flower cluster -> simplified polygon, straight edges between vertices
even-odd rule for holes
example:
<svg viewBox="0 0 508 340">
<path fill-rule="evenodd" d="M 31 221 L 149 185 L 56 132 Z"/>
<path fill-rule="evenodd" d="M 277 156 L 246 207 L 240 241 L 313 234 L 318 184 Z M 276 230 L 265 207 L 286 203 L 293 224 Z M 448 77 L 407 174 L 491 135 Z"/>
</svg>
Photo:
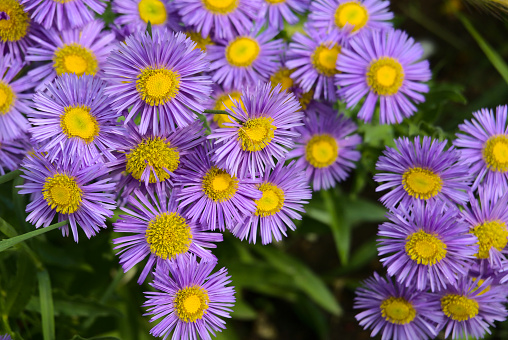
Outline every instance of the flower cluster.
<svg viewBox="0 0 508 340">
<path fill-rule="evenodd" d="M 361 325 L 372 329 L 372 335 L 382 332 L 382 339 L 424 339 L 436 337 L 443 330 L 445 337 L 456 339 L 467 337 L 482 338 L 496 322 L 505 320 L 508 315 L 505 305 L 508 300 L 508 293 L 504 284 L 508 277 L 505 272 L 508 268 L 508 193 L 506 181 L 508 145 L 507 140 L 507 106 L 500 106 L 495 111 L 484 109 L 473 114 L 474 119 L 459 126 L 460 132 L 452 147 L 447 148 L 447 141 L 440 142 L 427 137 L 411 140 L 404 138 L 395 141 L 397 149 L 388 148 L 377 164 L 378 174 L 373 178 L 380 183 L 378 191 L 391 190 L 380 198 L 388 210 L 388 221 L 379 226 L 378 252 L 390 278 L 385 279 L 376 274 L 357 290 L 356 308 L 364 310 L 356 316 Z"/>
</svg>

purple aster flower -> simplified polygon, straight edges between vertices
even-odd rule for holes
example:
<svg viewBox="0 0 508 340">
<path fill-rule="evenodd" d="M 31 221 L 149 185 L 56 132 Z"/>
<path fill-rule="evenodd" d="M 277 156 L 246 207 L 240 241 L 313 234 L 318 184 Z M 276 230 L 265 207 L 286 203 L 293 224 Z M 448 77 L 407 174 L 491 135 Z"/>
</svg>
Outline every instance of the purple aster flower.
<svg viewBox="0 0 508 340">
<path fill-rule="evenodd" d="M 216 39 L 233 39 L 237 33 L 239 33 L 250 30 L 253 26 L 253 21 L 257 18 L 263 16 L 265 9 L 262 0 L 180 0 L 175 2 L 182 20 L 186 27 L 193 27 L 197 32 L 201 32 L 202 36 L 206 37 L 213 34 Z"/>
<path fill-rule="evenodd" d="M 208 96 L 211 90 L 211 82 L 208 76 L 200 74 L 208 69 L 208 62 L 205 58 L 205 53 L 195 48 L 195 44 L 182 33 L 170 33 L 165 29 L 154 31 L 151 36 L 145 31 L 133 34 L 127 38 L 125 42 L 110 54 L 105 70 L 108 80 L 111 84 L 106 91 L 113 99 L 113 107 L 118 113 L 129 108 L 125 123 L 129 121 L 139 113 L 141 114 L 140 132 L 145 133 L 150 127 L 155 133 L 175 130 L 176 126 L 181 127 L 187 126 L 195 120 L 197 116 L 192 111 L 201 113 L 204 109 L 201 104 Z"/>
<path fill-rule="evenodd" d="M 29 17 L 29 13 L 25 9 L 18 0 L 3 0 L 0 4 L 0 52 L 5 58 L 8 54 L 17 59 L 22 59 L 28 46 L 32 45 L 31 36 L 33 33 L 33 26 Z"/>
<path fill-rule="evenodd" d="M 478 190 L 479 200 L 477 199 L 472 191 L 468 191 L 470 207 L 465 206 L 462 212 L 462 216 L 470 228 L 470 232 L 477 237 L 478 251 L 475 255 L 479 260 L 486 260 L 491 268 L 498 269 L 502 267 L 502 262 L 506 261 L 508 237 L 508 211 L 506 208 L 508 205 L 508 193 L 503 194 L 500 198 L 496 193 L 496 188 L 479 186 Z"/>
<path fill-rule="evenodd" d="M 293 148 L 294 144 L 292 139 L 300 135 L 291 129 L 301 124 L 302 112 L 298 111 L 300 107 L 293 94 L 282 92 L 280 85 L 272 89 L 270 84 L 259 84 L 254 88 L 245 90 L 241 98 L 245 108 L 245 111 L 237 101 L 231 109 L 226 108 L 227 112 L 234 117 L 234 121 L 227 123 L 226 127 L 217 129 L 207 138 L 215 139 L 216 149 L 211 161 L 219 167 L 228 170 L 232 176 L 245 177 L 248 173 L 254 178 L 258 173 L 262 174 L 275 166 L 274 159 L 282 162 L 285 158 L 288 149 Z"/>
<path fill-rule="evenodd" d="M 218 40 L 216 45 L 209 46 L 207 56 L 211 62 L 210 69 L 213 73 L 212 80 L 226 88 L 230 88 L 234 87 L 240 89 L 244 86 L 251 86 L 255 85 L 259 82 L 267 82 L 271 74 L 277 69 L 280 64 L 280 55 L 284 45 L 282 39 L 273 39 L 279 32 L 271 28 L 261 31 L 263 27 L 260 23 L 250 31 L 242 31 L 239 36 L 232 37 L 227 40 Z"/>
<path fill-rule="evenodd" d="M 404 118 L 412 116 L 417 109 L 414 104 L 424 102 L 425 98 L 422 93 L 428 92 L 428 86 L 422 82 L 430 81 L 431 75 L 428 60 L 421 61 L 424 49 L 403 31 L 390 29 L 381 31 L 370 31 L 350 39 L 349 46 L 343 49 L 337 61 L 337 68 L 340 72 L 335 75 L 337 85 L 342 88 L 337 92 L 344 100 L 348 108 L 354 107 L 366 96 L 357 117 L 370 123 L 379 98 L 380 106 L 380 123 L 385 124 L 400 123 Z"/>
<path fill-rule="evenodd" d="M 12 171 L 18 169 L 22 160 L 26 154 L 31 148 L 27 134 L 24 134 L 19 137 L 15 139 L 0 142 L 0 175 L 4 175 L 6 173 L 5 170 Z"/>
<path fill-rule="evenodd" d="M 262 244 L 266 244 L 271 243 L 274 238 L 277 242 L 282 240 L 282 235 L 287 236 L 286 232 L 288 227 L 292 230 L 297 229 L 292 219 L 301 220 L 300 213 L 304 213 L 303 204 L 307 204 L 310 199 L 312 193 L 307 183 L 304 171 L 296 165 L 294 161 L 287 166 L 283 166 L 284 162 L 280 161 L 272 171 L 266 171 L 262 177 L 260 183 L 255 185 L 262 194 L 261 198 L 254 201 L 256 205 L 256 210 L 242 221 L 240 221 L 230 230 L 234 235 L 242 240 L 249 238 L 249 243 L 256 243 L 258 228 L 261 235 Z"/>
<path fill-rule="evenodd" d="M 418 291 L 412 287 L 405 287 L 391 280 L 374 273 L 373 277 L 366 279 L 356 292 L 354 309 L 364 310 L 355 316 L 360 325 L 367 329 L 372 329 L 371 338 L 381 332 L 381 340 L 404 340 L 409 339 L 413 340 L 433 338 L 437 336 L 436 326 L 443 319 L 439 312 L 439 302 L 431 299 L 434 294 Z"/>
<path fill-rule="evenodd" d="M 171 133 L 154 133 L 149 130 L 142 135 L 139 131 L 139 127 L 131 122 L 127 125 L 125 137 L 118 149 L 117 160 L 108 164 L 112 171 L 121 175 L 117 188 L 117 192 L 122 191 L 122 195 L 125 199 L 135 188 L 144 191 L 146 187 L 151 187 L 153 191 L 158 184 L 168 187 L 173 187 L 172 175 L 178 175 L 183 156 L 187 155 L 192 149 L 203 142 L 204 138 L 203 128 L 201 122 L 197 121 L 186 127 L 180 128 Z"/>
<path fill-rule="evenodd" d="M 94 20 L 95 13 L 102 14 L 107 6 L 103 1 L 97 0 L 47 0 L 20 0 L 25 7 L 26 11 L 32 12 L 31 17 L 35 22 L 42 24 L 47 29 L 54 27 L 60 31 L 64 29 L 75 28 L 79 28 L 84 26 Z"/>
<path fill-rule="evenodd" d="M 15 80 L 14 79 L 25 65 L 24 63 L 19 60 L 11 59 L 10 55 L 4 56 L 0 54 L 0 142 L 17 138 L 27 131 L 30 125 L 24 116 L 30 109 L 29 104 L 32 97 L 32 93 L 25 93 L 33 87 L 33 80 L 28 76 L 21 77 Z"/>
<path fill-rule="evenodd" d="M 291 76 L 305 92 L 314 90 L 314 99 L 318 99 L 323 98 L 328 101 L 332 102 L 336 101 L 336 88 L 334 84 L 334 75 L 338 73 L 336 65 L 342 50 L 347 46 L 349 38 L 346 31 L 333 30 L 327 33 L 323 30 L 319 31 L 311 28 L 304 29 L 305 35 L 298 32 L 294 34 L 286 55 L 287 59 L 286 66 L 294 71 Z"/>
<path fill-rule="evenodd" d="M 37 152 L 28 154 L 22 164 L 23 177 L 27 181 L 20 187 L 19 194 L 32 194 L 32 201 L 26 206 L 26 211 L 30 213 L 25 220 L 36 225 L 36 228 L 49 226 L 56 214 L 58 214 L 58 221 L 68 220 L 75 241 L 78 242 L 78 224 L 88 238 L 95 235 L 102 228 L 106 228 L 105 217 L 111 217 L 115 208 L 114 196 L 112 192 L 115 186 L 108 177 L 108 169 L 104 164 L 98 163 L 87 165 L 80 161 L 70 162 L 70 159 L 62 159 L 52 163 L 46 155 Z M 62 234 L 67 237 L 69 233 L 68 224 L 62 227 Z"/>
<path fill-rule="evenodd" d="M 307 109 L 303 126 L 296 127 L 295 131 L 302 135 L 297 141 L 295 148 L 288 153 L 287 158 L 298 158 L 297 165 L 305 169 L 307 180 L 312 183 L 314 191 L 325 190 L 335 187 L 336 183 L 346 179 L 350 170 L 356 166 L 353 162 L 360 160 L 360 152 L 355 150 L 356 146 L 361 143 L 362 139 L 358 134 L 353 134 L 357 128 L 356 124 L 342 114 L 337 116 L 335 110 L 329 105 L 316 102 Z"/>
<path fill-rule="evenodd" d="M 267 7 L 267 16 L 268 22 L 270 26 L 277 29 L 282 30 L 284 26 L 283 18 L 288 24 L 295 25 L 299 20 L 298 16 L 294 13 L 302 14 L 306 12 L 310 4 L 310 0 L 265 0 Z"/>
<path fill-rule="evenodd" d="M 142 284 L 155 265 L 160 265 L 165 261 L 194 254 L 206 261 L 216 261 L 216 257 L 207 248 L 216 248 L 215 242 L 221 242 L 223 238 L 221 233 L 205 232 L 203 226 L 183 217 L 175 199 L 177 194 L 174 190 L 171 195 L 167 194 L 167 190 L 158 188 L 154 191 L 148 188 L 146 195 L 137 189 L 128 199 L 128 206 L 121 209 L 129 215 L 121 215 L 118 221 L 113 224 L 115 233 L 128 233 L 129 235 L 116 238 L 112 242 L 117 245 L 114 249 L 121 249 L 118 253 L 124 272 L 128 271 L 135 265 L 149 257 L 139 278 L 137 283 Z"/>
<path fill-rule="evenodd" d="M 260 181 L 230 175 L 227 171 L 216 166 L 209 160 L 209 154 L 213 151 L 207 142 L 206 147 L 197 147 L 187 157 L 179 176 L 177 177 L 175 185 L 181 187 L 178 194 L 179 207 L 185 211 L 184 215 L 194 221 L 198 221 L 208 229 L 224 231 L 225 227 L 232 228 L 236 222 L 243 221 L 249 215 L 256 211 L 254 200 L 260 199 L 262 195 L 254 185 Z"/>
<path fill-rule="evenodd" d="M 150 285 L 158 291 L 154 292 L 145 292 L 147 300 L 143 306 L 150 307 L 145 315 L 153 315 L 150 322 L 163 318 L 150 332 L 154 336 L 167 339 L 173 331 L 172 340 L 193 340 L 198 339 L 211 340 L 210 333 L 215 336 L 215 332 L 221 332 L 225 327 L 225 322 L 221 318 L 228 318 L 235 301 L 234 288 L 228 285 L 231 281 L 226 268 L 222 268 L 218 271 L 211 274 L 217 262 L 197 262 L 194 256 L 187 257 L 180 257 L 170 263 L 166 262 L 157 267 L 154 276 L 154 280 Z"/>
<path fill-rule="evenodd" d="M 0 340 L 10 340 L 12 339 L 9 334 L 4 334 L 6 335 L 0 335 Z"/>
<path fill-rule="evenodd" d="M 334 28 L 345 29 L 353 33 L 373 30 L 386 29 L 392 27 L 390 20 L 395 16 L 388 9 L 390 2 L 379 0 L 316 0 L 311 3 L 309 19 L 309 25 L 318 29 L 323 29 L 330 30 Z"/>
<path fill-rule="evenodd" d="M 421 144 L 419 135 L 412 143 L 406 136 L 395 140 L 397 150 L 388 146 L 376 164 L 376 170 L 382 172 L 375 175 L 374 180 L 382 184 L 377 187 L 376 191 L 382 191 L 388 189 L 393 189 L 380 198 L 387 208 L 393 208 L 399 201 L 406 206 L 418 200 L 434 201 L 438 200 L 452 204 L 462 204 L 468 201 L 468 196 L 464 191 L 469 189 L 468 185 L 470 176 L 467 165 L 460 161 L 460 153 L 453 147 L 445 150 L 447 141 L 440 142 L 425 136 Z"/>
<path fill-rule="evenodd" d="M 471 175 L 475 180 L 472 186 L 474 191 L 481 183 L 495 191 L 499 195 L 505 192 L 508 188 L 508 139 L 507 116 L 507 105 L 503 106 L 498 106 L 494 115 L 493 110 L 483 109 L 473 113 L 474 119 L 465 122 L 458 126 L 462 133 L 457 133 L 457 139 L 452 143 L 458 147 L 461 153 L 461 160 L 470 165 L 470 171 Z"/>
<path fill-rule="evenodd" d="M 442 202 L 427 202 L 417 201 L 411 206 L 407 207 L 402 205 L 388 213 L 387 217 L 391 221 L 383 223 L 379 227 L 378 252 L 382 262 L 390 276 L 395 276 L 398 282 L 407 286 L 413 285 L 419 290 L 426 290 L 429 286 L 432 291 L 440 290 L 449 284 L 455 285 L 460 277 L 466 275 L 478 250 L 476 237 L 469 232 L 469 225 L 460 219 L 460 211 L 454 206 L 444 207 Z"/>
<path fill-rule="evenodd" d="M 494 321 L 503 321 L 507 318 L 508 313 L 504 306 L 507 301 L 505 287 L 493 284 L 492 279 L 488 278 L 482 282 L 475 280 L 471 277 L 465 276 L 458 282 L 457 286 L 448 286 L 447 289 L 440 292 L 435 296 L 435 300 L 440 302 L 442 311 L 444 318 L 438 327 L 438 331 L 444 328 L 446 338 L 451 335 L 453 339 L 467 338 L 471 336 L 475 338 L 483 338 L 486 332 L 490 334 L 489 326 L 494 326 Z"/>
<path fill-rule="evenodd" d="M 30 61 L 48 62 L 35 68 L 28 73 L 35 81 L 40 82 L 36 89 L 38 90 L 43 89 L 46 84 L 50 82 L 57 76 L 68 73 L 74 73 L 80 76 L 84 74 L 102 76 L 101 70 L 109 53 L 114 46 L 115 34 L 111 32 L 101 32 L 104 26 L 101 21 L 97 20 L 91 22 L 81 29 L 72 29 L 61 31 L 54 29 L 46 30 L 44 38 L 40 38 L 36 35 L 33 39 L 38 43 L 38 47 L 28 47 L 26 59 Z"/>
<path fill-rule="evenodd" d="M 104 94 L 106 84 L 101 80 L 90 75 L 84 75 L 80 77 L 74 74 L 64 74 L 48 85 L 46 90 L 35 93 L 33 107 L 37 109 L 30 113 L 30 121 L 33 126 L 30 130 L 34 140 L 42 145 L 40 151 L 49 153 L 50 160 L 62 157 L 68 157 L 72 160 L 83 160 L 88 163 L 94 160 L 112 161 L 116 159 L 112 151 L 119 148 L 125 131 L 115 123 L 118 116 L 111 108 L 111 99 Z"/>
<path fill-rule="evenodd" d="M 149 21 L 154 31 L 165 28 L 174 31 L 180 31 L 181 27 L 179 24 L 180 18 L 176 12 L 175 3 L 168 0 L 112 0 L 112 11 L 120 15 L 114 21 L 116 25 L 125 29 L 125 37 L 133 33 L 145 31 Z"/>
</svg>

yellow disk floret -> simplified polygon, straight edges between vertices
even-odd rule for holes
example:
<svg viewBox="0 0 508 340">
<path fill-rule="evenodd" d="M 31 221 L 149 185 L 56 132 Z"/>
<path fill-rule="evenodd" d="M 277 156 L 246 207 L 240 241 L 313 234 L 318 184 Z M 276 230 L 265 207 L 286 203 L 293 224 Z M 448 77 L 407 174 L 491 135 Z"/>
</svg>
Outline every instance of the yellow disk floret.
<svg viewBox="0 0 508 340">
<path fill-rule="evenodd" d="M 474 318 L 479 312 L 479 306 L 478 302 L 473 299 L 467 297 L 462 295 L 452 294 L 447 294 L 441 298 L 441 307 L 444 314 L 452 319 L 456 321 L 465 321 Z"/>
<path fill-rule="evenodd" d="M 399 89 L 402 85 L 404 80 L 404 71 L 402 66 L 398 60 L 390 57 L 383 57 L 372 62 L 369 67 L 366 77 L 367 77 L 367 83 L 375 94 L 385 96 L 389 96 L 398 93 Z"/>
<path fill-rule="evenodd" d="M 7 17 L 6 19 L 0 19 L 0 42 L 15 42 L 20 40 L 27 35 L 30 23 L 29 13 L 24 11 L 24 7 L 16 0 L 2 0 L 0 3 L 0 12 L 4 12 Z"/>
<path fill-rule="evenodd" d="M 202 50 L 204 52 L 206 52 L 208 44 L 209 45 L 214 45 L 214 44 L 210 37 L 208 36 L 205 38 L 202 37 L 201 33 L 194 31 L 188 31 L 184 33 L 186 36 L 196 43 L 196 45 L 195 49 L 198 48 Z"/>
<path fill-rule="evenodd" d="M 84 74 L 95 75 L 98 70 L 98 62 L 94 53 L 89 49 L 77 43 L 73 43 L 62 46 L 55 51 L 53 59 L 54 63 L 53 66 L 58 76 L 68 73 L 73 73 L 79 76 Z"/>
<path fill-rule="evenodd" d="M 241 93 L 236 91 L 231 92 L 223 94 L 224 95 L 219 96 L 215 102 L 214 110 L 225 110 L 226 108 L 231 109 L 236 106 L 233 101 L 234 100 L 239 102 L 244 111 L 245 107 L 243 102 L 241 99 Z M 224 114 L 213 114 L 213 121 L 217 122 L 220 128 L 230 127 L 223 124 L 233 122 L 231 116 Z"/>
<path fill-rule="evenodd" d="M 232 198 L 236 192 L 238 187 L 238 180 L 236 176 L 232 176 L 224 170 L 213 166 L 205 175 L 202 182 L 203 190 L 206 195 L 213 200 L 217 202 L 223 202 L 228 200 Z"/>
<path fill-rule="evenodd" d="M 63 132 L 68 138 L 77 137 L 88 143 L 92 142 L 98 135 L 100 130 L 99 125 L 95 117 L 90 112 L 91 108 L 84 105 L 79 105 L 75 106 L 69 106 L 64 108 L 64 112 L 60 119 L 60 124 Z"/>
<path fill-rule="evenodd" d="M 406 170 L 402 176 L 402 183 L 405 190 L 409 195 L 419 199 L 428 199 L 435 196 L 440 192 L 442 188 L 443 182 L 439 175 L 435 173 L 431 170 L 419 167 L 414 167 Z"/>
<path fill-rule="evenodd" d="M 227 61 L 233 66 L 242 67 L 246 67 L 251 66 L 258 57 L 260 52 L 260 48 L 259 44 L 255 39 L 248 37 L 244 37 L 240 36 L 233 40 L 227 45 L 225 53 Z"/>
<path fill-rule="evenodd" d="M 274 88 L 279 84 L 281 84 L 281 91 L 287 91 L 292 87 L 294 82 L 292 78 L 290 77 L 291 75 L 294 71 L 288 69 L 284 67 L 282 67 L 274 73 L 270 78 L 272 88 Z"/>
<path fill-rule="evenodd" d="M 334 44 L 329 43 L 327 44 L 321 44 L 316 48 L 311 57 L 311 61 L 315 69 L 320 73 L 326 76 L 332 76 L 338 73 L 338 71 L 336 68 L 336 64 L 338 56 L 341 50 L 341 46 Z"/>
<path fill-rule="evenodd" d="M 401 297 L 390 297 L 387 299 L 383 300 L 380 306 L 382 317 L 387 321 L 393 324 L 403 325 L 408 323 L 412 321 L 416 316 L 416 311 L 410 302 Z"/>
<path fill-rule="evenodd" d="M 150 22 L 151 24 L 156 25 L 161 25 L 165 23 L 167 18 L 167 12 L 165 6 L 163 2 L 159 0 L 141 0 L 138 4 L 138 9 L 140 18 L 146 23 Z"/>
<path fill-rule="evenodd" d="M 490 250 L 492 248 L 502 251 L 508 243 L 508 234 L 507 225 L 503 222 L 495 220 L 493 221 L 487 221 L 481 224 L 474 227 L 471 231 L 477 238 L 479 247 L 476 257 L 480 259 L 485 259 L 489 258 Z"/>
<path fill-rule="evenodd" d="M 339 28 L 343 28 L 348 24 L 353 26 L 353 32 L 357 31 L 366 25 L 369 18 L 369 15 L 366 8 L 362 5 L 356 1 L 352 1 L 343 3 L 338 7 L 334 15 L 335 23 Z"/>
<path fill-rule="evenodd" d="M 177 291 L 174 301 L 174 307 L 177 313 L 179 319 L 184 322 L 194 322 L 202 318 L 208 308 L 208 304 L 210 300 L 206 290 L 198 285 L 193 285 L 193 286 L 184 288 Z"/>
<path fill-rule="evenodd" d="M 202 0 L 207 10 L 215 14 L 222 14 L 220 15 L 228 14 L 234 11 L 238 6 L 238 4 L 239 0 Z"/>
<path fill-rule="evenodd" d="M 151 253 L 163 259 L 172 259 L 177 255 L 182 254 L 187 252 L 192 242 L 192 235 L 190 226 L 187 224 L 185 219 L 176 212 L 165 212 L 158 215 L 149 222 L 145 235 L 147 243 L 149 244 Z"/>
<path fill-rule="evenodd" d="M 178 72 L 164 68 L 155 68 L 149 67 L 142 70 L 142 71 L 138 76 L 136 83 L 136 88 L 142 100 L 151 106 L 162 105 L 175 98 L 179 91 L 180 85 L 180 75 Z"/>
<path fill-rule="evenodd" d="M 0 80 L 0 115 L 4 115 L 8 113 L 13 105 L 15 101 L 16 97 L 15 94 L 10 85 Z"/>
<path fill-rule="evenodd" d="M 276 214 L 278 212 L 282 209 L 285 199 L 284 191 L 280 188 L 274 184 L 270 183 L 263 183 L 257 188 L 262 192 L 262 196 L 260 199 L 255 201 L 257 208 L 255 214 L 258 216 L 264 217 Z"/>
<path fill-rule="evenodd" d="M 134 148 L 129 151 L 126 155 L 127 162 L 126 171 L 132 175 L 135 179 L 140 180 L 147 166 L 150 166 L 152 169 L 149 180 L 150 183 L 162 182 L 170 178 L 170 176 L 167 171 L 173 172 L 177 169 L 180 162 L 180 156 L 177 148 L 170 146 L 170 142 L 163 138 L 159 137 L 151 137 L 144 139 Z"/>
<path fill-rule="evenodd" d="M 51 208 L 56 210 L 57 213 L 67 214 L 76 212 L 79 208 L 82 201 L 82 190 L 79 186 L 74 177 L 62 173 L 58 173 L 50 177 L 46 177 L 42 192 L 43 197 Z"/>
<path fill-rule="evenodd" d="M 414 261 L 419 264 L 428 265 L 433 265 L 440 262 L 446 256 L 447 250 L 446 244 L 435 235 L 421 230 L 420 230 L 408 236 L 405 247 L 406 254 Z"/>
<path fill-rule="evenodd" d="M 505 135 L 497 135 L 488 139 L 484 146 L 482 151 L 483 157 L 486 163 L 489 170 L 499 172 L 504 172 L 508 171 L 508 137 Z"/>
<path fill-rule="evenodd" d="M 314 135 L 307 143 L 305 147 L 305 158 L 313 167 L 320 168 L 328 167 L 334 163 L 338 157 L 339 149 L 338 144 L 335 138 L 330 135 L 326 134 L 320 134 L 318 135 Z"/>
<path fill-rule="evenodd" d="M 238 137 L 241 142 L 241 148 L 245 151 L 259 151 L 265 148 L 271 141 L 274 137 L 274 132 L 277 128 L 272 124 L 274 120 L 270 117 L 259 117 L 247 120 L 239 130 L 238 133 Z"/>
</svg>

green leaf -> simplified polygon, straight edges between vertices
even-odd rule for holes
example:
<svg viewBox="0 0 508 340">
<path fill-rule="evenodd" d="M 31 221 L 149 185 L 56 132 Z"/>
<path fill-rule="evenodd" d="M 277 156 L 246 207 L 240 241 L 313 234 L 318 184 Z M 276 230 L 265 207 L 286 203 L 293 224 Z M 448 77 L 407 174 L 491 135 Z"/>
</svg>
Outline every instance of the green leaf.
<svg viewBox="0 0 508 340">
<path fill-rule="evenodd" d="M 31 297 L 36 280 L 36 270 L 28 255 L 24 252 L 17 252 L 17 269 L 16 274 L 13 278 L 12 283 L 9 288 L 3 312 L 11 317 L 15 317 L 24 310 Z"/>
<path fill-rule="evenodd" d="M 233 313 L 231 314 L 232 318 L 242 320 L 252 320 L 256 318 L 257 314 L 255 310 L 241 298 L 237 298 L 234 307 L 231 309 L 233 309 Z"/>
<path fill-rule="evenodd" d="M 43 336 L 44 340 L 55 340 L 55 328 L 54 311 L 52 293 L 50 278 L 47 270 L 38 271 L 37 275 L 39 283 L 40 307 L 41 311 L 42 321 Z"/>
<path fill-rule="evenodd" d="M 0 184 L 7 182 L 16 178 L 21 174 L 22 174 L 21 170 L 16 170 L 7 173 L 4 175 L 0 176 Z"/>
<path fill-rule="evenodd" d="M 41 228 L 24 234 L 0 241 L 0 252 L 1 252 L 19 243 L 52 230 L 63 226 L 69 222 L 66 220 L 61 222 L 51 225 L 47 227 Z"/>
<path fill-rule="evenodd" d="M 337 248 L 338 254 L 342 264 L 346 265 L 348 261 L 351 239 L 351 229 L 345 218 L 344 206 L 340 204 L 341 200 L 336 190 L 332 189 L 330 190 L 322 190 L 321 195 L 328 213 L 331 219 L 329 224 Z"/>
<path fill-rule="evenodd" d="M 148 21 L 146 30 L 149 34 L 151 38 L 152 36 L 152 26 L 150 21 Z"/>
<path fill-rule="evenodd" d="M 345 218 L 347 223 L 352 225 L 360 223 L 369 222 L 381 222 L 386 220 L 385 216 L 387 212 L 385 208 L 379 203 L 359 198 L 359 199 L 348 198 L 347 200 L 342 200 L 344 206 L 344 210 Z"/>
<path fill-rule="evenodd" d="M 255 246 L 253 249 L 266 259 L 271 265 L 282 273 L 289 275 L 293 280 L 295 285 L 305 293 L 316 303 L 329 312 L 335 315 L 341 315 L 342 311 L 334 296 L 322 280 L 315 274 L 304 264 L 281 251 L 276 249 L 271 246 Z"/>
<path fill-rule="evenodd" d="M 99 337 L 85 338 L 78 335 L 76 335 L 70 340 L 120 340 L 119 338 L 107 336 L 108 337 Z"/>
</svg>

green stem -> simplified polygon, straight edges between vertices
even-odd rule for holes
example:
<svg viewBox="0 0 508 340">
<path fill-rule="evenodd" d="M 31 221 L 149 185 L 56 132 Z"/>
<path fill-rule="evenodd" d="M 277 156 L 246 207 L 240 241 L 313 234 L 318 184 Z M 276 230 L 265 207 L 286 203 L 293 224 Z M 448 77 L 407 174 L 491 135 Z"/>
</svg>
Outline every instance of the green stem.
<svg viewBox="0 0 508 340">
<path fill-rule="evenodd" d="M 19 243 L 34 237 L 52 230 L 63 226 L 69 222 L 66 220 L 61 222 L 51 225 L 47 227 L 38 229 L 21 235 L 10 238 L 0 241 L 0 252 L 1 252 Z"/>
<path fill-rule="evenodd" d="M 348 226 L 344 220 L 343 212 L 337 206 L 332 195 L 330 190 L 321 190 L 321 194 L 326 208 L 331 218 L 331 226 L 332 233 L 337 249 L 340 260 L 343 266 L 347 265 L 349 256 L 350 244 L 350 230 Z"/>
<path fill-rule="evenodd" d="M 19 170 L 12 171 L 2 176 L 0 176 L 0 184 L 13 180 L 21 174 L 22 174 L 22 171 L 18 169 Z"/>
<path fill-rule="evenodd" d="M 202 112 L 212 114 L 223 114 L 227 115 L 231 117 L 236 121 L 240 123 L 240 122 L 236 117 L 224 110 L 205 110 Z"/>
</svg>

